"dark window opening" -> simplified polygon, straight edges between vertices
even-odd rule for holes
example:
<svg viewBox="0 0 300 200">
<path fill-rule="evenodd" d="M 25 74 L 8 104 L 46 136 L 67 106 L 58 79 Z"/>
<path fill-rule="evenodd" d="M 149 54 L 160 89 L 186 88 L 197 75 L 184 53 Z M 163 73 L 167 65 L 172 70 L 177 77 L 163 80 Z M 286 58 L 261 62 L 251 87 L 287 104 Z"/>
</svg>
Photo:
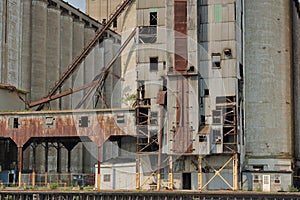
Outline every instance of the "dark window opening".
<svg viewBox="0 0 300 200">
<path fill-rule="evenodd" d="M 201 115 L 201 124 L 204 125 L 205 123 L 205 115 Z"/>
<path fill-rule="evenodd" d="M 88 116 L 82 116 L 80 120 L 79 121 L 79 127 L 88 127 L 89 119 L 88 121 Z"/>
<path fill-rule="evenodd" d="M 150 26 L 157 26 L 157 12 L 150 12 Z"/>
<path fill-rule="evenodd" d="M 117 20 L 118 19 L 114 19 L 113 24 L 113 28 L 117 28 L 117 23 L 118 25 Z"/>
<path fill-rule="evenodd" d="M 262 165 L 253 165 L 253 169 L 257 171 L 262 171 L 264 168 L 264 166 Z"/>
<path fill-rule="evenodd" d="M 207 96 L 209 96 L 209 89 L 205 89 L 204 91 L 204 95 Z"/>
<path fill-rule="evenodd" d="M 207 136 L 205 135 L 200 135 L 199 138 L 199 142 L 207 142 Z"/>
<path fill-rule="evenodd" d="M 150 60 L 150 71 L 158 71 L 158 57 L 151 57 Z"/>
<path fill-rule="evenodd" d="M 13 118 L 13 128 L 19 128 L 19 118 Z"/>
<path fill-rule="evenodd" d="M 239 67 L 239 71 L 241 79 L 243 79 L 243 75 L 244 77 L 243 72 L 243 66 L 240 62 Z"/>
</svg>

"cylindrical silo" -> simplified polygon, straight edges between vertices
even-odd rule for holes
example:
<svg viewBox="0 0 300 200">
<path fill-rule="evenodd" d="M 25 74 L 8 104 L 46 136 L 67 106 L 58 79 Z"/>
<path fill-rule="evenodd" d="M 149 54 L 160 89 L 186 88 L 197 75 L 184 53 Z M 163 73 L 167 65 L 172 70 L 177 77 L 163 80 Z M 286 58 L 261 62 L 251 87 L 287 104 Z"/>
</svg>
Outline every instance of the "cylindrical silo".
<svg viewBox="0 0 300 200">
<path fill-rule="evenodd" d="M 32 60 L 31 93 L 31 101 L 38 100 L 42 98 L 47 94 L 46 85 L 46 48 L 47 26 L 47 8 L 48 2 L 45 0 L 32 0 L 32 33 L 31 31 L 32 38 L 32 46 L 31 50 Z"/>
<path fill-rule="evenodd" d="M 31 8 L 31 4 L 32 0 L 26 0 L 22 1 L 23 8 L 22 29 L 22 35 L 21 62 L 21 67 L 20 71 L 21 75 L 21 81 L 20 79 L 21 84 L 20 87 L 25 90 L 29 92 L 31 87 L 31 31 L 31 12 L 32 14 Z"/>
<path fill-rule="evenodd" d="M 245 76 L 245 133 L 246 169 L 251 170 L 273 171 L 280 174 L 279 170 L 291 173 L 292 167 L 292 103 L 291 54 L 291 28 L 290 1 L 282 0 L 265 0 L 263 1 L 244 1 L 245 16 L 244 27 Z M 282 185 L 288 185 L 291 178 L 291 174 L 281 174 L 282 178 Z"/>
<path fill-rule="evenodd" d="M 47 37 L 46 41 L 47 49 L 46 70 L 46 90 L 49 91 L 59 79 L 59 75 L 60 55 L 60 12 L 61 12 L 59 8 L 53 6 L 49 6 L 48 8 L 47 25 Z M 55 100 L 50 102 L 51 106 L 51 109 L 58 109 L 59 104 L 59 100 Z"/>
<path fill-rule="evenodd" d="M 77 19 L 74 19 L 73 24 L 73 58 L 78 57 L 83 50 L 84 48 L 84 22 L 81 21 Z M 73 84 L 72 82 L 72 87 L 74 88 L 82 86 L 84 83 L 84 62 L 82 62 L 78 67 L 74 74 L 73 72 L 72 78 Z M 75 108 L 83 97 L 83 91 L 79 91 L 79 92 L 72 94 L 72 108 Z"/>
<path fill-rule="evenodd" d="M 20 63 L 21 65 L 20 59 L 21 61 L 20 48 L 20 39 L 21 39 L 20 35 L 22 34 L 21 30 L 22 24 L 22 14 L 21 1 L 17 0 L 10 0 L 7 4 L 5 17 L 7 17 L 6 21 L 7 23 L 4 33 L 5 35 L 5 42 L 6 50 L 5 48 L 6 66 L 7 73 L 6 76 L 6 83 L 19 87 Z"/>
<path fill-rule="evenodd" d="M 293 81 L 294 89 L 294 141 L 294 148 L 295 146 L 294 153 L 296 169 L 295 175 L 299 178 L 300 174 L 300 114 L 300 61 L 300 12 L 299 6 L 300 2 L 296 0 L 294 0 L 292 5 L 293 11 L 292 10 L 293 16 L 293 23 L 292 27 L 293 35 L 293 62 L 294 72 L 293 70 L 294 78 L 294 83 Z M 297 178 L 295 182 L 297 187 L 299 188 L 300 184 L 300 179 Z"/>
<path fill-rule="evenodd" d="M 95 57 L 94 52 L 95 46 L 89 53 L 87 57 L 85 58 L 84 67 L 84 82 L 87 83 L 91 82 L 94 78 L 96 74 L 95 75 L 94 66 L 94 59 Z M 91 41 L 95 34 L 95 29 L 91 27 L 85 27 L 84 34 L 85 32 L 84 39 L 85 46 Z M 85 103 L 83 106 L 85 108 L 93 108 L 93 101 L 92 103 L 93 98 L 89 98 Z M 86 89 L 85 93 L 87 91 Z"/>
<path fill-rule="evenodd" d="M 72 48 L 73 42 L 73 18 L 69 15 L 66 13 L 61 13 L 60 32 L 60 77 L 66 71 L 73 58 L 73 46 Z M 66 109 L 71 109 L 71 96 L 70 95 L 64 97 L 60 99 L 61 103 L 61 109 L 65 110 Z M 62 91 L 72 88 L 72 82 L 71 78 L 67 79 L 62 86 Z"/>
</svg>

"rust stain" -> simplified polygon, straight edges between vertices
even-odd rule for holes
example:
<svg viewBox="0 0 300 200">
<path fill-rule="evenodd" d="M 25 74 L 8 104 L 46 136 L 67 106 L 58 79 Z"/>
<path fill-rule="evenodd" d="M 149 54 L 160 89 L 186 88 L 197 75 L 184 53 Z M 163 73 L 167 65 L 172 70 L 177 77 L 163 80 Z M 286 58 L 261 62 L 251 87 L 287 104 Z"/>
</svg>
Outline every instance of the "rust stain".
<svg viewBox="0 0 300 200">
<path fill-rule="evenodd" d="M 56 113 L 46 114 L 48 113 L 39 114 L 39 112 L 31 112 L 24 114 L 6 114 L 4 113 L 0 114 L 0 137 L 6 138 L 10 138 L 16 143 L 18 147 L 22 147 L 30 138 L 35 137 L 45 138 L 48 137 L 67 137 L 86 136 L 90 138 L 96 145 L 101 146 L 110 136 L 115 135 L 126 135 L 128 134 L 125 130 L 133 127 L 128 127 L 135 120 L 133 115 L 127 114 L 128 118 L 128 121 L 133 120 L 124 125 L 125 127 L 120 128 L 115 121 L 114 114 L 107 112 L 103 113 L 99 112 L 83 113 Z M 81 116 L 87 116 L 89 120 L 89 125 L 86 127 L 79 127 L 79 120 Z M 17 118 L 20 120 L 20 124 L 18 128 L 11 127 L 10 120 L 12 118 Z M 53 117 L 54 121 L 52 126 L 47 126 L 45 120 L 47 116 Z"/>
</svg>

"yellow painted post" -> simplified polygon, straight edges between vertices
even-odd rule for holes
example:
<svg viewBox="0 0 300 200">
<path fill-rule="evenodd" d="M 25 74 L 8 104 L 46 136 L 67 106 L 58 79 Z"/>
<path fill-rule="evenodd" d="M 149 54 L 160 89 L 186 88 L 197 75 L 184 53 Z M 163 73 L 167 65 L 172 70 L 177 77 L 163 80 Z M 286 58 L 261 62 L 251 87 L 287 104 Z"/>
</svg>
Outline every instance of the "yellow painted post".
<svg viewBox="0 0 300 200">
<path fill-rule="evenodd" d="M 203 189 L 202 180 L 202 158 L 200 155 L 198 158 L 198 172 L 199 170 L 198 175 L 198 189 L 201 191 Z"/>
<path fill-rule="evenodd" d="M 32 174 L 32 187 L 35 187 L 35 171 L 33 171 Z"/>
</svg>

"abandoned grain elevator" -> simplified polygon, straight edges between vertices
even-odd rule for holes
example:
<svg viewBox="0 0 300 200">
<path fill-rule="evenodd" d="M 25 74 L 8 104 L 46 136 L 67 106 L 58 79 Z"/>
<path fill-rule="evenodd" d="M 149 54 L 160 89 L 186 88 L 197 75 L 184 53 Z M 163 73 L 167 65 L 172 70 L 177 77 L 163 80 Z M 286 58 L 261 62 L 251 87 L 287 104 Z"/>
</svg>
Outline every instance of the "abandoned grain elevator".
<svg viewBox="0 0 300 200">
<path fill-rule="evenodd" d="M 25 183 L 32 186 L 53 183 L 72 185 L 93 185 L 97 190 L 126 189 L 218 190 L 223 189 L 236 190 L 241 189 L 271 191 L 287 190 L 289 186 L 299 186 L 299 152 L 298 103 L 299 33 L 299 2 L 295 0 L 266 0 L 262 1 L 240 0 L 150 0 L 98 1 L 86 0 L 87 15 L 62 0 L 6 0 L 0 3 L 0 44 L 1 48 L 0 89 L 1 112 L 0 123 L 0 158 L 1 182 L 21 186 Z"/>
</svg>

